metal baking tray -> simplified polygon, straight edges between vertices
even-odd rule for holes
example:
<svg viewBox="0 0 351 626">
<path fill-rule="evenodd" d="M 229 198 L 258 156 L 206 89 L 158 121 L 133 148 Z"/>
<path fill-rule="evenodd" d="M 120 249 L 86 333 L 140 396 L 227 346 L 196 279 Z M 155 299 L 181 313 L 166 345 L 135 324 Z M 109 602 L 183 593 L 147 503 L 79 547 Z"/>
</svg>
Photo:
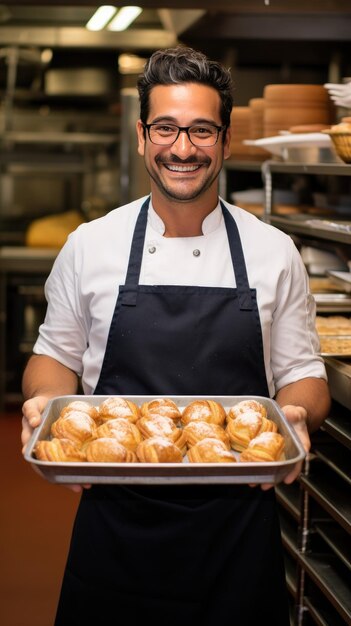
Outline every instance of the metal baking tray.
<svg viewBox="0 0 351 626">
<path fill-rule="evenodd" d="M 175 402 L 181 411 L 191 402 L 199 399 L 216 400 L 227 410 L 236 403 L 246 399 L 254 399 L 262 403 L 266 408 L 268 417 L 278 425 L 278 429 L 285 439 L 285 459 L 277 462 L 257 463 L 190 463 L 185 456 L 183 463 L 171 463 L 167 464 L 155 463 L 105 463 L 47 462 L 36 459 L 33 451 L 38 440 L 50 439 L 51 424 L 58 418 L 62 408 L 72 401 L 82 399 L 98 407 L 108 396 L 76 396 L 60 396 L 50 400 L 43 414 L 41 425 L 34 431 L 26 448 L 24 457 L 40 475 L 49 481 L 55 483 L 78 484 L 185 484 L 262 483 L 267 482 L 278 483 L 304 459 L 305 451 L 293 427 L 289 424 L 277 403 L 269 398 L 258 396 L 151 396 L 122 395 L 125 399 L 135 402 L 138 406 L 157 397 L 169 397 Z"/>
<path fill-rule="evenodd" d="M 316 303 L 318 313 L 322 312 L 326 313 L 351 312 L 351 299 L 350 295 L 341 293 L 312 293 Z"/>
</svg>

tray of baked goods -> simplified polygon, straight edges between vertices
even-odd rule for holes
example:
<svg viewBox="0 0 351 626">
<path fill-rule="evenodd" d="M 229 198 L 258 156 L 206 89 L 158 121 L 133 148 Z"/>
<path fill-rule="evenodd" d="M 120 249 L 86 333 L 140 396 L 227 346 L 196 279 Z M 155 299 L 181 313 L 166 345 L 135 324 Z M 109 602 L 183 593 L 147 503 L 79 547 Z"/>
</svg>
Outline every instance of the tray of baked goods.
<svg viewBox="0 0 351 626">
<path fill-rule="evenodd" d="M 316 315 L 316 328 L 319 336 L 320 344 L 320 351 L 322 356 L 329 357 L 347 358 L 351 357 L 351 318 L 341 315 L 332 315 L 328 316 Z"/>
<path fill-rule="evenodd" d="M 43 414 L 40 426 L 34 431 L 25 451 L 25 459 L 45 478 L 51 482 L 84 484 L 89 483 L 174 484 L 189 483 L 247 483 L 280 482 L 306 456 L 303 447 L 296 433 L 275 401 L 262 396 L 171 396 L 77 396 L 58 396 L 49 402 Z"/>
</svg>

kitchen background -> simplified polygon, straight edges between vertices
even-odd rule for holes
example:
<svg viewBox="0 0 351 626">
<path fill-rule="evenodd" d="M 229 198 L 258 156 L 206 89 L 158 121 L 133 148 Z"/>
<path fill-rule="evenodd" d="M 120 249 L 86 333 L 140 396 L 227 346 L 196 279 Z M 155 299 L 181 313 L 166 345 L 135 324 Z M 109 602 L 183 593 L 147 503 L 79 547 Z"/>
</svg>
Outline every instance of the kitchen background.
<svg viewBox="0 0 351 626">
<path fill-rule="evenodd" d="M 0 4 L 0 412 L 0 444 L 4 501 L 0 528 L 3 574 L 0 583 L 0 620 L 6 626 L 47 626 L 51 623 L 77 499 L 75 494 L 42 481 L 21 458 L 19 450 L 20 379 L 45 310 L 43 285 L 56 255 L 68 232 L 83 220 L 90 220 L 149 191 L 142 161 L 136 154 L 135 122 L 139 114 L 135 80 L 152 50 L 182 43 L 198 48 L 231 68 L 235 86 L 232 157 L 226 164 L 219 184 L 222 195 L 290 233 L 298 245 L 316 291 L 319 316 L 350 316 L 351 306 L 348 283 L 351 236 L 351 167 L 338 156 L 331 141 L 323 143 L 319 132 L 315 145 L 285 146 L 242 144 L 243 139 L 269 138 L 273 134 L 262 126 L 262 105 L 267 104 L 267 85 L 347 85 L 351 75 L 351 0 L 198 0 L 139 1 L 141 12 L 125 31 L 89 30 L 85 27 L 98 5 L 90 1 L 28 2 Z M 326 358 L 333 395 L 333 412 L 314 444 L 314 459 L 299 483 L 288 489 L 278 487 L 287 570 L 287 582 L 291 598 L 292 623 L 303 625 L 337 626 L 351 623 L 351 547 L 350 543 L 351 513 L 347 492 L 351 481 L 349 450 L 351 446 L 350 410 L 350 344 L 344 354 L 334 350 Z M 340 106 L 322 89 L 328 100 L 328 107 L 316 103 L 326 117 L 296 123 L 318 122 L 327 127 L 351 115 L 351 104 Z M 282 109 L 288 111 L 291 104 L 286 94 Z M 259 130 L 252 122 L 261 110 Z M 119 2 L 117 15 L 127 2 Z"/>
</svg>

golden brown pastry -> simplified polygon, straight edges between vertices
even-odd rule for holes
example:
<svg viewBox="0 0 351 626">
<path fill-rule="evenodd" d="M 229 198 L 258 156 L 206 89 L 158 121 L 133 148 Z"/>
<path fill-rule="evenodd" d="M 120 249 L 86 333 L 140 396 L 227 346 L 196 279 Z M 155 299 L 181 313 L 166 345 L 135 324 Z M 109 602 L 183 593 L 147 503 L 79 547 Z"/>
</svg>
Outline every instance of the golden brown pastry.
<svg viewBox="0 0 351 626">
<path fill-rule="evenodd" d="M 64 417 L 60 417 L 51 425 L 51 432 L 53 437 L 69 439 L 81 445 L 85 442 L 95 437 L 97 428 L 95 421 L 86 413 L 79 411 L 70 411 Z"/>
<path fill-rule="evenodd" d="M 135 453 L 129 450 L 114 438 L 102 437 L 89 442 L 85 447 L 86 458 L 88 462 L 120 463 L 125 463 L 138 462 Z"/>
<path fill-rule="evenodd" d="M 186 442 L 186 438 L 182 429 L 177 427 L 174 421 L 169 417 L 158 415 L 154 415 L 149 417 L 143 417 L 138 420 L 137 425 L 144 439 L 157 436 L 164 437 L 168 439 L 178 446 L 182 453 L 185 454 L 187 449 Z"/>
<path fill-rule="evenodd" d="M 174 401 L 168 398 L 158 398 L 151 401 L 146 402 L 141 405 L 141 415 L 147 417 L 155 414 L 165 416 L 170 418 L 177 423 L 181 417 L 181 412 L 178 407 Z"/>
<path fill-rule="evenodd" d="M 42 440 L 37 442 L 34 451 L 36 458 L 43 461 L 58 462 L 82 462 L 86 461 L 85 454 L 81 451 L 76 443 L 68 439 L 53 438 L 52 440 Z"/>
<path fill-rule="evenodd" d="M 208 438 L 213 438 L 221 440 L 225 445 L 228 450 L 230 450 L 230 442 L 229 437 L 223 427 L 217 424 L 201 421 L 193 421 L 185 425 L 183 429 L 184 434 L 188 445 L 190 447 L 194 445 L 203 439 Z"/>
<path fill-rule="evenodd" d="M 270 432 L 263 432 L 251 441 L 246 449 L 240 455 L 240 461 L 245 462 L 267 462 L 278 461 L 283 458 L 285 443 L 283 436 L 278 433 Z"/>
<path fill-rule="evenodd" d="M 98 427 L 96 435 L 97 438 L 105 437 L 114 438 L 128 449 L 132 451 L 135 451 L 138 445 L 142 440 L 142 437 L 138 427 L 126 418 L 115 418 L 107 421 Z"/>
<path fill-rule="evenodd" d="M 63 417 L 67 415 L 70 411 L 80 411 L 86 413 L 97 422 L 99 421 L 99 411 L 97 407 L 93 405 L 86 401 L 80 400 L 75 400 L 71 402 L 61 410 L 59 417 Z"/>
<path fill-rule="evenodd" d="M 99 417 L 102 422 L 120 417 L 128 418 L 132 423 L 136 423 L 140 416 L 140 410 L 138 406 L 133 402 L 120 397 L 110 397 L 105 400 L 100 404 L 99 409 Z"/>
<path fill-rule="evenodd" d="M 188 450 L 188 460 L 192 463 L 234 463 L 237 461 L 231 451 L 230 453 L 223 442 L 214 438 L 204 438 Z"/>
<path fill-rule="evenodd" d="M 262 432 L 277 432 L 277 425 L 272 421 L 262 416 L 259 412 L 252 410 L 248 410 L 245 412 L 240 414 L 234 419 L 229 419 L 226 430 L 229 437 L 232 448 L 238 451 L 244 450 L 248 445 L 250 441 Z"/>
<path fill-rule="evenodd" d="M 267 417 L 267 412 L 265 407 L 259 402 L 253 399 L 246 399 L 248 400 L 243 400 L 230 407 L 227 413 L 228 421 L 237 417 L 242 413 L 246 412 L 247 410 L 251 410 L 259 412 L 263 417 Z"/>
<path fill-rule="evenodd" d="M 226 419 L 226 414 L 222 405 L 216 401 L 210 400 L 195 400 L 187 405 L 183 411 L 181 421 L 185 425 L 192 421 L 202 421 L 214 423 L 219 425 L 223 425 Z"/>
<path fill-rule="evenodd" d="M 146 439 L 140 443 L 136 451 L 137 456 L 140 462 L 145 463 L 181 463 L 183 459 L 182 453 L 178 447 L 168 439 L 156 436 Z"/>
</svg>

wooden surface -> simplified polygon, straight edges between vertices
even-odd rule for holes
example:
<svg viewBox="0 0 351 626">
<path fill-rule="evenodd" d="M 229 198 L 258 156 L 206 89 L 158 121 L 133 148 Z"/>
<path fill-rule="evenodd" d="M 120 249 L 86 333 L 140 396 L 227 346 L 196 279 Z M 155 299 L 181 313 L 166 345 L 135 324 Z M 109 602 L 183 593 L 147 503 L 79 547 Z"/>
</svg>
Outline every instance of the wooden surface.
<svg viewBox="0 0 351 626">
<path fill-rule="evenodd" d="M 80 497 L 67 488 L 50 484 L 40 477 L 22 458 L 20 441 L 21 413 L 19 409 L 5 414 L 0 414 L 0 482 L 1 492 L 0 515 L 0 623 L 4 626 L 52 626 L 70 539 L 75 512 Z"/>
</svg>

